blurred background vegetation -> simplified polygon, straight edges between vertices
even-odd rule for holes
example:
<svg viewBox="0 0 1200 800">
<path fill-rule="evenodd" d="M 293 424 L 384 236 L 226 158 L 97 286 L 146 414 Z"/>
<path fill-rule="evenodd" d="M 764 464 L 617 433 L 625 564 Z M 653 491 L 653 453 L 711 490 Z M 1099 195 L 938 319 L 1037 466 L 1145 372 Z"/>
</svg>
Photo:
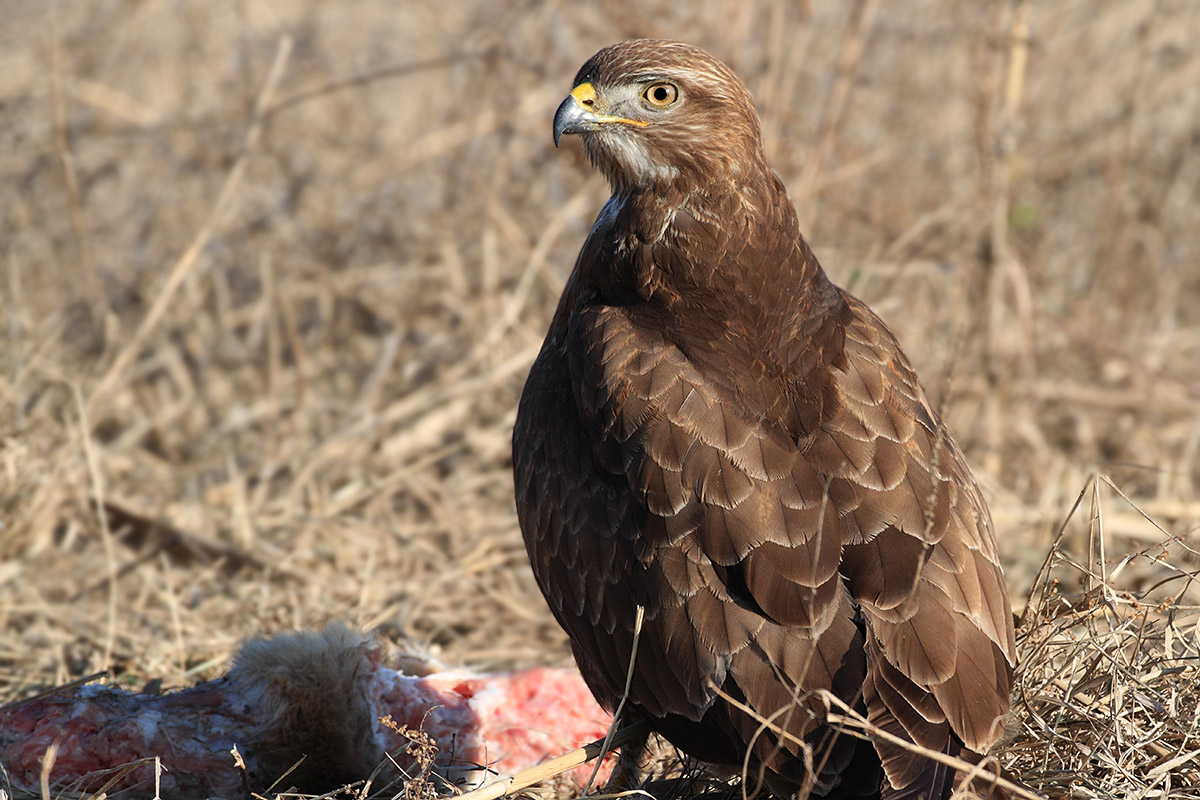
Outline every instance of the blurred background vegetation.
<svg viewBox="0 0 1200 800">
<path fill-rule="evenodd" d="M 569 661 L 569 650 L 531 581 L 513 511 L 509 446 L 516 401 L 566 275 L 607 190 L 572 140 L 555 152 L 549 122 L 580 63 L 606 43 L 643 36 L 683 39 L 712 50 L 743 77 L 759 104 L 769 158 L 790 189 L 808 238 L 829 274 L 871 304 L 897 333 L 986 488 L 1017 609 L 1077 497 L 1106 518 L 1102 537 L 1077 513 L 1063 545 L 1078 560 L 1113 558 L 1200 526 L 1200 9 L 1190 0 L 1016 2 L 876 1 L 490 2 L 99 0 L 81 4 L 7 0 L 0 8 L 0 703 L 111 666 L 133 683 L 159 677 L 171 686 L 217 675 L 243 636 L 344 619 L 484 669 Z M 1163 568 L 1149 561 L 1124 573 L 1131 590 L 1154 584 Z"/>
</svg>

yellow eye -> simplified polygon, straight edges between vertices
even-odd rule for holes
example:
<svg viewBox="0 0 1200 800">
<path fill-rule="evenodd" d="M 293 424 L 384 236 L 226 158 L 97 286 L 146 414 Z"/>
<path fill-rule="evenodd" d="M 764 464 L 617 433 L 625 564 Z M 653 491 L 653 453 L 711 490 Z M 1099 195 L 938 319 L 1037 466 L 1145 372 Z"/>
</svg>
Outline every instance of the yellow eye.
<svg viewBox="0 0 1200 800">
<path fill-rule="evenodd" d="M 666 108 L 676 103 L 679 96 L 678 88 L 673 84 L 666 82 L 656 82 L 647 87 L 641 95 L 648 104 L 656 108 Z"/>
</svg>

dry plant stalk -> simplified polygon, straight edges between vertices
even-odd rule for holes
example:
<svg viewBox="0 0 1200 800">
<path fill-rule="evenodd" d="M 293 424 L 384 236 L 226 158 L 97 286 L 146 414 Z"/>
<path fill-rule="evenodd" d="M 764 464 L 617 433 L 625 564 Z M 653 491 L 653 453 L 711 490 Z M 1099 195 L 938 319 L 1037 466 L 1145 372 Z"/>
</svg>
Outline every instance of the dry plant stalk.
<svg viewBox="0 0 1200 800">
<path fill-rule="evenodd" d="M 1104 542 L 1102 494 L 1111 490 L 1123 502 L 1130 502 L 1107 477 L 1091 480 L 1064 522 L 1034 586 L 1017 636 L 1021 657 L 1014 694 L 1014 722 L 1017 727 L 1000 755 L 1010 769 L 1052 797 L 1122 796 L 1200 798 L 1200 608 L 1197 590 L 1200 569 L 1177 566 L 1171 554 L 1193 563 L 1198 551 L 1184 539 L 1166 533 L 1158 544 L 1121 556 L 1114 566 L 1100 557 L 1104 549 L 1091 547 L 1087 561 L 1075 560 L 1065 546 L 1075 515 L 1086 505 L 1092 511 L 1087 525 L 1097 542 Z M 1151 581 L 1135 588 L 1122 584 L 1144 565 L 1156 573 Z"/>
</svg>

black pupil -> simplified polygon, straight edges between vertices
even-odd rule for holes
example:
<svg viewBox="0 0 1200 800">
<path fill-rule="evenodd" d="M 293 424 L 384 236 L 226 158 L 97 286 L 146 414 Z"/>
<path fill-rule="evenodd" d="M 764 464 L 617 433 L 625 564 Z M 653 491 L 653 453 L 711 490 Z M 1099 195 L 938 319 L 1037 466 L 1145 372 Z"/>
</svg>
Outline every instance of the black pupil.
<svg viewBox="0 0 1200 800">
<path fill-rule="evenodd" d="M 662 86 L 653 88 L 653 97 L 656 102 L 666 102 L 669 97 L 669 88 Z"/>
</svg>

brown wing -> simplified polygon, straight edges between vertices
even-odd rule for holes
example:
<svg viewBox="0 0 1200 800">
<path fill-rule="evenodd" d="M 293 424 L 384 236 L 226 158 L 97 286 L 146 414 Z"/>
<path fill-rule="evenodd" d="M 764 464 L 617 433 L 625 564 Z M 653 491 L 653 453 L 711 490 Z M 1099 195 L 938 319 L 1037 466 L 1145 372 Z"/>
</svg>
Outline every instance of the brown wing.
<svg viewBox="0 0 1200 800">
<path fill-rule="evenodd" d="M 804 777 L 794 746 L 761 732 L 758 721 L 729 707 L 718 689 L 817 744 L 823 735 L 814 716 L 792 708 L 797 695 L 824 687 L 853 703 L 863 698 L 873 721 L 937 750 L 952 750 L 951 731 L 976 750 L 995 738 L 995 720 L 1006 711 L 1013 636 L 984 506 L 957 450 L 936 424 L 913 374 L 891 336 L 867 309 L 851 299 L 842 358 L 832 368 L 807 375 L 822 385 L 767 384 L 752 364 L 729 363 L 716 384 L 703 375 L 647 308 L 592 305 L 569 290 L 526 387 L 513 436 L 518 509 L 537 580 L 571 641 L 585 678 L 603 703 L 614 706 L 625 682 L 636 604 L 647 609 L 630 699 L 668 737 L 700 759 L 739 764 L 748 742 L 758 761 L 797 784 Z M 934 781 L 924 763 L 885 749 L 881 754 L 895 788 Z M 824 751 L 823 782 L 831 782 L 855 758 L 856 742 L 846 738 Z M 821 357 L 816 343 L 797 337 L 797 364 Z"/>
<path fill-rule="evenodd" d="M 513 436 L 518 507 L 534 570 L 556 616 L 569 634 L 585 680 L 610 708 L 619 699 L 629 661 L 635 604 L 647 609 L 630 699 L 675 744 L 705 760 L 739 765 L 759 726 L 756 720 L 732 710 L 717 695 L 722 690 L 767 714 L 792 707 L 793 693 L 823 687 L 854 698 L 866 673 L 862 639 L 850 600 L 837 574 L 840 547 L 836 519 L 819 477 L 799 459 L 793 442 L 745 419 L 652 324 L 640 324 L 633 309 L 596 306 L 558 319 L 529 378 Z M 775 737 L 759 736 L 757 757 L 786 773 L 795 757 L 774 758 Z M 838 747 L 827 767 L 830 777 L 845 766 L 856 744 L 848 742 Z M 802 737 L 817 727 L 812 717 L 796 713 L 789 727 Z M 761 605 L 748 584 L 785 590 L 764 593 Z"/>
<path fill-rule="evenodd" d="M 838 480 L 846 480 L 845 499 L 839 502 L 845 540 L 841 570 L 866 621 L 868 676 L 863 689 L 871 720 L 878 726 L 935 750 L 952 753 L 959 743 L 948 738 L 950 732 L 974 753 L 983 753 L 999 737 L 1008 708 L 1015 649 L 1011 612 L 986 505 L 958 447 L 939 424 L 893 336 L 865 306 L 849 297 L 854 322 L 846 327 L 846 369 L 836 371 L 840 408 L 830 422 L 821 468 L 835 476 L 830 493 L 839 495 Z M 897 789 L 922 786 L 937 767 L 894 747 L 879 749 L 891 783 Z M 838 470 L 838 451 L 847 454 Z"/>
</svg>

